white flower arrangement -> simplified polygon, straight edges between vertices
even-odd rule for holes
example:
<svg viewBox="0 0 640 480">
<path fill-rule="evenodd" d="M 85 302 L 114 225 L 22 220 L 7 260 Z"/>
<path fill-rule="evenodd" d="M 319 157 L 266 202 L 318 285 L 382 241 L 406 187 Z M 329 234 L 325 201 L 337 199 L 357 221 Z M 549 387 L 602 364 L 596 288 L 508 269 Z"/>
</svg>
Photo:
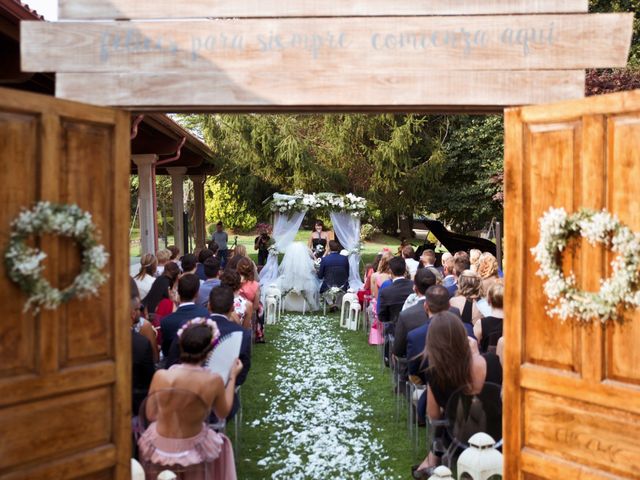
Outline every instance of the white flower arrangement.
<svg viewBox="0 0 640 480">
<path fill-rule="evenodd" d="M 316 210 L 323 209 L 344 211 L 350 213 L 354 216 L 358 217 L 362 215 L 366 209 L 367 203 L 366 199 L 350 193 L 345 196 L 331 193 L 306 194 L 299 190 L 296 190 L 293 195 L 274 194 L 270 207 L 273 212 L 286 213 L 311 209 Z"/>
<path fill-rule="evenodd" d="M 574 318 L 583 323 L 587 323 L 597 319 L 603 323 L 620 318 L 620 309 L 640 307 L 640 255 L 640 236 L 621 223 L 617 217 L 604 210 L 600 212 L 584 209 L 570 215 L 562 208 L 552 208 L 539 220 L 540 230 L 540 241 L 531 251 L 540 266 L 537 274 L 547 279 L 544 285 L 544 291 L 552 306 L 548 307 L 548 312 L 559 317 L 563 322 L 569 318 Z M 576 286 L 575 275 L 564 276 L 561 265 L 561 255 L 570 239 L 579 236 L 585 237 L 591 245 L 602 243 L 618 254 L 611 263 L 612 274 L 610 278 L 600 280 L 600 292 L 588 292 L 579 290 Z"/>
<path fill-rule="evenodd" d="M 103 245 L 98 244 L 96 237 L 96 228 L 89 213 L 80 209 L 77 205 L 65 205 L 39 201 L 32 210 L 23 210 L 11 224 L 12 228 L 7 249 L 5 253 L 5 263 L 9 277 L 29 296 L 23 310 L 31 309 L 37 314 L 41 308 L 54 309 L 74 298 L 86 298 L 97 294 L 100 286 L 106 281 L 107 277 L 103 270 L 107 263 L 108 255 Z M 53 234 L 72 238 L 81 248 L 82 263 L 81 270 L 70 285 L 62 290 L 54 288 L 42 275 L 44 267 L 42 263 L 47 255 L 39 249 L 31 247 L 26 242 L 31 235 Z"/>
</svg>

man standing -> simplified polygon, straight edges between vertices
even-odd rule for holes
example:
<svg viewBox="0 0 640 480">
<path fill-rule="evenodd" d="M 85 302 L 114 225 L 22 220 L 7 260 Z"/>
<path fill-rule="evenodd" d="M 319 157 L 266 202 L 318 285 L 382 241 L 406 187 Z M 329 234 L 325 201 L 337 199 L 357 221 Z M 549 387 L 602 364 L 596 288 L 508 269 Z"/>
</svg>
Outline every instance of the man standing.
<svg viewBox="0 0 640 480">
<path fill-rule="evenodd" d="M 228 251 L 228 237 L 227 233 L 223 230 L 223 224 L 220 220 L 216 225 L 216 231 L 212 234 L 212 239 L 218 246 L 218 257 L 221 263 L 221 268 L 224 268 L 226 264 Z"/>
</svg>

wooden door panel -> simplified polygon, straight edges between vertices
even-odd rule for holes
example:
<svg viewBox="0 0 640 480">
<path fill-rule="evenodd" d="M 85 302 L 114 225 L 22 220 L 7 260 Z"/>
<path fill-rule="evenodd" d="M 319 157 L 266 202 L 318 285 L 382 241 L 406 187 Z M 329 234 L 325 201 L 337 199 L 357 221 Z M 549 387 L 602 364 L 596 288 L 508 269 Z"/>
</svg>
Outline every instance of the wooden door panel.
<svg viewBox="0 0 640 480">
<path fill-rule="evenodd" d="M 640 231 L 640 113 L 616 116 L 608 120 L 608 132 L 610 144 L 608 186 L 608 208 L 618 213 L 621 220 L 635 231 Z M 640 387 L 640 311 L 625 313 L 625 323 L 610 328 L 607 333 L 605 378 Z M 614 257 L 609 253 L 608 264 Z"/>
<path fill-rule="evenodd" d="M 555 395 L 550 395 L 529 391 L 525 393 L 524 446 L 550 456 L 569 459 L 582 465 L 602 469 L 609 469 L 612 473 L 631 476 L 640 475 L 640 467 L 635 460 L 640 457 L 640 446 L 636 440 L 640 435 L 640 416 L 579 401 L 571 400 Z M 604 430 L 600 427 L 605 424 L 610 425 L 609 429 Z"/>
<path fill-rule="evenodd" d="M 553 105 L 509 109 L 506 114 L 505 159 L 507 287 L 510 300 L 506 305 L 505 344 L 505 393 L 504 424 L 505 479 L 541 479 L 578 478 L 582 480 L 640 478 L 640 364 L 640 310 L 628 312 L 623 323 L 580 325 L 570 319 L 563 324 L 544 310 L 546 299 L 542 291 L 542 280 L 534 274 L 538 268 L 529 250 L 539 241 L 538 219 L 551 207 L 563 207 L 570 213 L 584 207 L 596 209 L 607 208 L 635 231 L 640 231 L 640 90 Z M 588 246 L 581 238 L 562 254 L 564 274 L 574 273 L 581 288 L 596 291 L 602 278 L 611 274 L 609 265 L 614 255 L 602 246 Z"/>
<path fill-rule="evenodd" d="M 35 195 L 36 183 L 32 180 L 38 177 L 37 153 L 38 147 L 37 135 L 38 125 L 37 116 L 10 112 L 0 112 L 0 149 L 6 162 L 11 162 L 11 158 L 15 156 L 21 159 L 20 168 L 0 168 L 0 182 L 2 189 L 3 206 L 0 210 L 0 225 L 8 225 L 20 211 L 19 205 L 29 201 Z M 3 317 L 0 323 L 0 337 L 3 341 L 0 350 L 0 377 L 32 373 L 37 367 L 35 325 L 35 319 L 21 310 L 25 297 L 19 288 L 7 278 L 4 261 L 0 261 L 0 290 L 6 293 L 12 301 L 3 306 Z M 0 239 L 4 246 L 9 239 L 9 228 L 1 228 Z"/>
<path fill-rule="evenodd" d="M 60 181 L 60 194 L 62 199 L 81 199 L 77 202 L 81 208 L 91 212 L 93 220 L 100 232 L 101 241 L 110 253 L 114 248 L 110 226 L 115 220 L 111 206 L 114 202 L 112 181 L 113 175 L 113 148 L 112 144 L 113 132 L 113 125 L 90 122 L 81 122 L 65 119 L 62 123 L 62 154 L 67 160 L 67 168 L 62 170 Z M 112 325 L 108 315 L 114 306 L 113 290 L 102 291 L 104 293 L 89 300 L 90 309 L 87 309 L 87 302 L 73 301 L 65 306 L 65 312 L 61 324 L 61 365 L 72 366 L 82 362 L 103 360 L 111 357 L 111 347 Z M 67 283 L 72 280 L 79 268 L 79 258 L 77 248 L 72 244 L 66 242 L 60 252 L 66 266 L 65 273 Z M 67 320 L 81 318 L 85 328 L 79 330 Z"/>
<path fill-rule="evenodd" d="M 109 279 L 100 289 L 97 297 L 75 300 L 55 310 L 43 310 L 37 315 L 22 312 L 25 297 L 6 277 L 4 262 L 0 262 L 0 299 L 8 313 L 0 324 L 0 479 L 24 479 L 129 478 L 130 453 L 130 330 L 126 322 L 129 296 L 127 231 L 129 202 L 128 186 L 129 164 L 129 115 L 125 112 L 83 105 L 32 94 L 0 89 L 0 150 L 5 161 L 0 192 L 0 238 L 4 249 L 12 221 L 22 208 L 29 208 L 41 200 L 77 205 L 91 213 L 110 258 L 106 269 Z M 65 288 L 80 270 L 81 259 L 78 247 L 71 240 L 49 235 L 31 240 L 47 254 L 44 276 L 56 287 Z"/>
<path fill-rule="evenodd" d="M 3 454 L 0 460 L 0 470 L 36 461 L 48 457 L 81 452 L 102 444 L 108 443 L 111 437 L 111 391 L 106 387 L 85 392 L 36 402 L 24 403 L 0 411 L 0 421 L 6 433 L 3 436 Z"/>
<path fill-rule="evenodd" d="M 564 207 L 571 210 L 577 201 L 574 189 L 565 186 L 575 184 L 576 152 L 579 148 L 580 127 L 579 123 L 559 123 L 561 124 L 533 125 L 527 131 L 527 154 L 540 160 L 526 167 L 524 192 L 527 199 L 527 218 L 532 219 L 527 225 L 527 238 L 534 236 L 538 229 L 537 219 L 547 210 L 549 204 Z M 542 281 L 536 274 L 537 266 L 531 255 L 526 255 L 524 269 L 529 287 L 525 299 L 525 330 L 529 333 L 526 337 L 525 358 L 527 362 L 552 368 L 577 372 L 580 363 L 575 360 L 579 345 L 579 337 L 570 323 L 558 326 L 545 315 L 546 300 L 542 288 Z M 566 269 L 573 269 L 574 266 L 567 257 Z"/>
</svg>

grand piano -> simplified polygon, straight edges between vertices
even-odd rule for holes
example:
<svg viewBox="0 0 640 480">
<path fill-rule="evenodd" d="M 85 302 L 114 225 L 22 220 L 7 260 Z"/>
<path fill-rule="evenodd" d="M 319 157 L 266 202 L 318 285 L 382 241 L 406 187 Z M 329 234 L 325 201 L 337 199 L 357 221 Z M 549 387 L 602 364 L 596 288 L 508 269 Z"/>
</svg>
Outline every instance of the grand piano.
<svg viewBox="0 0 640 480">
<path fill-rule="evenodd" d="M 415 224 L 424 224 L 426 229 L 430 231 L 447 250 L 452 253 L 463 250 L 468 252 L 472 249 L 477 249 L 483 252 L 489 252 L 496 256 L 496 244 L 489 240 L 478 237 L 460 234 L 452 232 L 446 228 L 442 222 L 426 218 L 416 218 L 414 221 Z M 435 247 L 435 245 L 425 242 L 416 252 L 418 257 L 426 249 Z"/>
</svg>

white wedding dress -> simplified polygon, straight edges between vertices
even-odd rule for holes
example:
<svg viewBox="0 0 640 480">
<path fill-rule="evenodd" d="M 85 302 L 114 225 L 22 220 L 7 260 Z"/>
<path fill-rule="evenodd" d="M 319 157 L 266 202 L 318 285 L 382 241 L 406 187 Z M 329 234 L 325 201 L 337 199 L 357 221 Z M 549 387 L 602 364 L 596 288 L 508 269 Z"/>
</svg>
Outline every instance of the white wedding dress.
<svg viewBox="0 0 640 480">
<path fill-rule="evenodd" d="M 319 300 L 318 302 L 320 282 L 318 279 L 311 254 L 307 246 L 300 242 L 294 242 L 286 249 L 282 263 L 279 268 L 279 275 L 277 283 L 283 295 L 283 305 L 285 310 L 298 312 L 318 310 Z"/>
</svg>

